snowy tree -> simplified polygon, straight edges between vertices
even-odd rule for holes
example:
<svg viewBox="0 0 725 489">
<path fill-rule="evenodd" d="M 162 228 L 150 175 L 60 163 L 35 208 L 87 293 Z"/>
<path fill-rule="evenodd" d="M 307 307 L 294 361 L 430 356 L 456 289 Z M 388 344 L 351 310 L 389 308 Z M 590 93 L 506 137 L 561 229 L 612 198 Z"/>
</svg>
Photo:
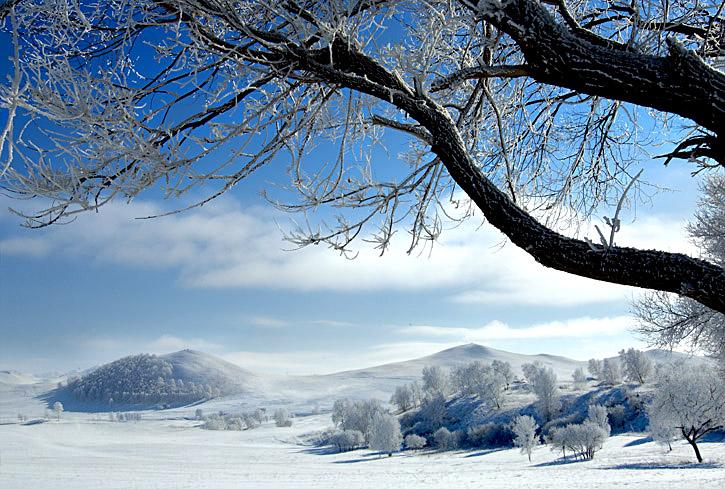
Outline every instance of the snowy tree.
<svg viewBox="0 0 725 489">
<path fill-rule="evenodd" d="M 334 401 L 332 411 L 331 417 L 333 422 L 335 426 L 341 425 L 345 418 L 350 406 L 350 401 L 346 399 L 339 399 Z"/>
<path fill-rule="evenodd" d="M 64 406 L 63 405 L 60 401 L 56 401 L 53 405 L 53 410 L 56 415 L 58 421 L 59 419 L 60 421 L 61 414 L 62 414 L 64 410 Z"/>
<path fill-rule="evenodd" d="M 543 368 L 543 363 L 536 361 L 532 363 L 526 363 L 522 364 L 521 369 L 523 373 L 525 379 L 528 384 L 532 384 L 532 380 L 538 373 L 541 368 Z"/>
<path fill-rule="evenodd" d="M 433 433 L 433 437 L 436 447 L 441 450 L 453 450 L 459 448 L 461 437 L 461 432 L 451 432 L 445 427 L 441 427 Z"/>
<path fill-rule="evenodd" d="M 278 408 L 273 414 L 273 418 L 277 427 L 288 427 L 292 426 L 292 422 L 290 418 L 289 419 L 289 414 L 287 410 L 283 408 Z"/>
<path fill-rule="evenodd" d="M 404 442 L 405 448 L 413 450 L 420 449 L 426 446 L 427 442 L 425 437 L 414 434 L 410 434 L 405 437 Z"/>
<path fill-rule="evenodd" d="M 664 367 L 659 370 L 654 397 L 648 411 L 663 430 L 665 426 L 677 429 L 681 435 L 692 447 L 699 463 L 703 461 L 697 442 L 706 434 L 725 427 L 725 386 L 716 371 L 709 366 L 682 363 Z"/>
<path fill-rule="evenodd" d="M 436 395 L 439 393 L 443 395 L 447 394 L 447 379 L 442 369 L 437 366 L 425 366 L 422 371 L 423 389 L 426 396 L 431 397 Z"/>
<path fill-rule="evenodd" d="M 622 383 L 622 377 L 620 365 L 618 360 L 614 359 L 603 359 L 601 375 L 600 379 L 604 384 L 613 386 Z"/>
<path fill-rule="evenodd" d="M 480 380 L 475 387 L 477 395 L 489 409 L 500 409 L 504 399 L 504 392 L 506 384 L 505 378 L 501 375 L 494 371 L 490 366 L 483 370 Z"/>
<path fill-rule="evenodd" d="M 601 405 L 591 404 L 588 409 L 587 417 L 587 421 L 591 422 L 595 424 L 601 428 L 605 432 L 607 437 L 609 437 L 611 433 L 611 426 L 609 422 L 608 413 L 607 408 Z"/>
<path fill-rule="evenodd" d="M 672 447 L 671 443 L 676 440 L 679 434 L 676 425 L 678 424 L 675 419 L 667 419 L 668 413 L 655 409 L 651 409 L 652 405 L 649 405 L 650 409 L 648 409 L 648 425 L 647 430 L 653 440 L 659 444 L 666 445 L 670 451 L 672 451 Z"/>
<path fill-rule="evenodd" d="M 551 367 L 538 366 L 534 365 L 528 369 L 528 375 L 530 386 L 532 390 L 537 397 L 537 407 L 542 418 L 546 421 L 552 420 L 554 414 L 559 410 L 561 405 L 559 395 L 556 375 Z"/>
<path fill-rule="evenodd" d="M 515 380 L 515 376 L 512 368 L 509 362 L 497 360 L 493 360 L 491 366 L 493 370 L 504 382 L 505 389 L 509 388 L 511 383 Z"/>
<path fill-rule="evenodd" d="M 608 436 L 602 428 L 593 422 L 587 421 L 582 424 L 571 424 L 561 428 L 554 429 L 550 436 L 550 441 L 552 446 L 552 450 L 561 450 L 566 458 L 566 451 L 572 452 L 575 456 L 587 460 L 593 459 L 596 451 L 600 450 L 604 442 Z"/>
<path fill-rule="evenodd" d="M 592 358 L 588 362 L 588 371 L 593 378 L 599 379 L 601 378 L 602 364 L 602 360 Z"/>
<path fill-rule="evenodd" d="M 395 416 L 385 413 L 378 413 L 373 419 L 370 432 L 369 445 L 371 449 L 386 453 L 390 456 L 395 452 L 400 450 L 403 439 L 400 430 L 400 424 L 398 420 Z"/>
<path fill-rule="evenodd" d="M 428 431 L 432 432 L 442 426 L 447 415 L 446 402 L 445 397 L 441 394 L 437 394 L 436 396 L 425 398 L 421 406 L 419 414 L 426 426 Z"/>
<path fill-rule="evenodd" d="M 624 349 L 619 352 L 620 361 L 625 378 L 629 381 L 644 384 L 646 380 L 652 373 L 654 369 L 653 363 L 645 353 L 632 347 L 625 351 Z"/>
<path fill-rule="evenodd" d="M 557 222 L 573 216 L 585 220 L 619 197 L 639 162 L 640 145 L 652 146 L 649 132 L 639 130 L 639 119 L 661 121 L 658 144 L 675 149 L 662 157 L 690 162 L 694 171 L 723 167 L 723 73 L 717 69 L 721 56 L 718 2 L 638 2 L 632 7 L 573 1 L 395 1 L 223 2 L 123 0 L 38 1 L 16 0 L 2 3 L 0 18 L 13 55 L 0 99 L 5 121 L 0 137 L 0 184 L 6 193 L 22 198 L 43 197 L 42 208 L 23 211 L 30 227 L 65 222 L 79 212 L 94 211 L 115 199 L 130 200 L 151 187 L 171 196 L 196 195 L 196 189 L 207 191 L 195 205 L 204 204 L 236 186 L 262 168 L 288 157 L 291 191 L 267 196 L 282 208 L 302 212 L 328 206 L 346 214 L 330 223 L 309 223 L 288 237 L 300 246 L 328 243 L 335 251 L 348 251 L 355 237 L 368 235 L 385 252 L 398 226 L 409 225 L 409 250 L 439 238 L 446 220 L 470 218 L 475 204 L 485 219 L 544 266 L 598 280 L 684 294 L 716 311 L 725 311 L 725 276 L 720 265 L 674 253 L 615 246 L 613 238 L 620 219 L 610 219 L 612 233 L 597 244 L 555 232 Z M 383 130 L 399 132 L 412 140 L 400 166 L 378 171 L 373 158 Z M 339 143 L 338 159 L 320 163 L 314 147 L 325 139 Z M 450 216 L 446 200 L 452 195 L 466 195 L 454 203 L 464 216 Z"/>
<path fill-rule="evenodd" d="M 201 408 L 197 408 L 195 411 L 195 418 L 199 420 L 203 419 L 203 411 Z"/>
<path fill-rule="evenodd" d="M 692 348 L 703 350 L 720 362 L 721 367 L 725 373 L 725 315 L 723 310 L 715 310 L 685 296 L 678 296 L 664 292 L 647 293 L 634 304 L 634 312 L 639 320 L 638 330 L 655 345 L 671 348 L 683 344 Z M 694 220 L 688 227 L 689 234 L 707 258 L 721 267 L 725 267 L 725 175 L 709 175 L 701 188 L 702 194 Z"/>
<path fill-rule="evenodd" d="M 342 430 L 334 433 L 329 442 L 336 447 L 337 447 L 338 451 L 343 452 L 356 449 L 364 445 L 365 439 L 362 433 L 356 430 Z"/>
<path fill-rule="evenodd" d="M 579 390 L 586 388 L 587 384 L 587 378 L 582 368 L 578 368 L 572 373 L 573 385 L 574 389 Z"/>
<path fill-rule="evenodd" d="M 522 454 L 527 454 L 529 462 L 531 462 L 531 456 L 533 448 L 538 444 L 539 440 L 536 432 L 538 426 L 534 419 L 530 416 L 518 416 L 512 423 L 511 429 L 514 434 L 514 442 L 515 446 L 520 447 Z"/>
<path fill-rule="evenodd" d="M 382 406 L 378 400 L 365 400 L 352 402 L 345 400 L 338 402 L 336 401 L 333 406 L 333 422 L 343 430 L 353 430 L 360 431 L 365 437 L 369 442 L 373 421 L 376 417 L 384 412 Z"/>
<path fill-rule="evenodd" d="M 402 412 L 408 411 L 410 409 L 414 406 L 414 400 L 413 393 L 408 385 L 404 385 L 402 386 L 397 386 L 391 398 L 390 402 L 398 407 L 398 409 Z"/>
<path fill-rule="evenodd" d="M 418 381 L 414 381 L 409 385 L 409 389 L 413 400 L 414 406 L 420 406 L 423 399 L 423 393 L 420 385 Z"/>
</svg>

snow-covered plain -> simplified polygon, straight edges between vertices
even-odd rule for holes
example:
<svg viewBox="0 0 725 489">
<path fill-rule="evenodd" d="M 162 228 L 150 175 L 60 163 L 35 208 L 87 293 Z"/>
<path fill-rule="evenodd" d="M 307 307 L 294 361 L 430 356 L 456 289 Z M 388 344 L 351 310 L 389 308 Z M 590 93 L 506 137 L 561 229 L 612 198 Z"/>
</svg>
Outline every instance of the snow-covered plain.
<svg viewBox="0 0 725 489">
<path fill-rule="evenodd" d="M 331 425 L 329 414 L 297 418 L 292 428 L 277 428 L 271 422 L 251 431 L 209 431 L 198 428 L 196 421 L 156 417 L 138 422 L 116 423 L 98 419 L 95 415 L 72 413 L 61 420 L 30 426 L 15 424 L 0 425 L 0 489 L 89 488 L 179 488 L 342 488 L 399 488 L 415 487 L 478 488 L 619 487 L 656 488 L 669 487 L 712 488 L 725 487 L 725 443 L 702 443 L 705 464 L 694 464 L 690 446 L 677 442 L 672 453 L 640 436 L 632 435 L 616 436 L 609 439 L 593 461 L 562 463 L 560 455 L 543 446 L 534 451 L 532 464 L 516 450 L 399 453 L 388 459 L 366 450 L 335 454 L 310 445 L 305 435 Z"/>
</svg>

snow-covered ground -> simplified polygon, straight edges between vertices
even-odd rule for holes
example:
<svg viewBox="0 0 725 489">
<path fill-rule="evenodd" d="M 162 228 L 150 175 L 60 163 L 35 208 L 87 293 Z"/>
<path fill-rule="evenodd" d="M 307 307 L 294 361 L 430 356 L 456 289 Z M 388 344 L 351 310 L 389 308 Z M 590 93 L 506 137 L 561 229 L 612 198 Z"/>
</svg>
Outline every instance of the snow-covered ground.
<svg viewBox="0 0 725 489">
<path fill-rule="evenodd" d="M 725 488 L 725 443 L 702 443 L 706 464 L 694 464 L 690 447 L 678 442 L 671 453 L 638 435 L 617 436 L 610 438 L 594 460 L 588 462 L 560 463 L 558 454 L 543 446 L 536 450 L 531 464 L 517 450 L 403 453 L 387 458 L 364 450 L 339 454 L 306 445 L 304 435 L 330 425 L 329 414 L 297 418 L 292 428 L 277 428 L 270 422 L 252 431 L 236 432 L 205 431 L 196 427 L 197 422 L 182 420 L 150 419 L 139 422 L 117 423 L 99 420 L 96 415 L 67 413 L 63 420 L 31 426 L 0 424 L 0 489 L 97 488 L 278 488 L 395 488 L 420 487 L 471 488 L 618 487 L 631 485 L 638 488 L 687 487 Z"/>
</svg>

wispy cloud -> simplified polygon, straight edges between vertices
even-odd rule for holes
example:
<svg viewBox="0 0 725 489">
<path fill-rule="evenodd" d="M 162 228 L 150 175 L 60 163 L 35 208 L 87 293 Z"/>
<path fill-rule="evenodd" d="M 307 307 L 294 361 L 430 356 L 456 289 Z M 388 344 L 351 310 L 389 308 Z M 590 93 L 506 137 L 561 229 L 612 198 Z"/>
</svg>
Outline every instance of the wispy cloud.
<svg viewBox="0 0 725 489">
<path fill-rule="evenodd" d="M 290 245 L 284 242 L 269 209 L 242 208 L 232 198 L 226 198 L 193 212 L 146 221 L 133 220 L 139 216 L 157 214 L 167 210 L 157 203 L 138 201 L 131 205 L 109 204 L 98 214 L 83 214 L 73 225 L 58 227 L 0 241 L 0 246 L 7 255 L 48 256 L 88 256 L 97 261 L 134 267 L 176 269 L 182 284 L 188 287 L 215 288 L 235 287 L 301 290 L 367 291 L 440 289 L 456 303 L 515 304 L 565 306 L 622 301 L 632 294 L 632 289 L 573 276 L 541 267 L 526 253 L 510 244 L 501 247 L 504 237 L 491 226 L 478 227 L 478 222 L 471 222 L 445 232 L 430 256 L 406 255 L 404 238 L 394 242 L 391 250 L 382 258 L 373 250 L 363 250 L 357 260 L 350 261 L 318 246 L 292 252 L 282 251 Z M 678 230 L 681 224 L 651 217 L 623 228 L 617 241 L 623 245 L 693 251 Z M 273 318 L 258 318 L 257 326 L 282 326 Z M 344 324 L 331 320 L 327 324 L 331 326 Z"/>
<path fill-rule="evenodd" d="M 632 327 L 634 321 L 628 316 L 596 318 L 584 317 L 560 321 L 554 321 L 523 327 L 513 327 L 500 321 L 493 321 L 481 327 L 447 327 L 423 325 L 414 325 L 398 328 L 400 334 L 428 337 L 444 338 L 461 343 L 474 342 L 485 343 L 498 340 L 531 340 L 539 338 L 560 338 L 604 336 L 609 336 L 622 334 Z"/>
</svg>

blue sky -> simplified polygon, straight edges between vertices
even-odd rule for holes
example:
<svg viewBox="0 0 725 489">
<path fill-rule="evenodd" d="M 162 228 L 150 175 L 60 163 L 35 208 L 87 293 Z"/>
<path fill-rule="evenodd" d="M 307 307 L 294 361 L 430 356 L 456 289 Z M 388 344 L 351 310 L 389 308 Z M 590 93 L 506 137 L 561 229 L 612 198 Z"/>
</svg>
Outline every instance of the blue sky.
<svg viewBox="0 0 725 489">
<path fill-rule="evenodd" d="M 591 281 L 545 269 L 504 240 L 498 232 L 474 219 L 466 226 L 446 232 L 430 254 L 407 256 L 401 243 L 381 258 L 366 248 L 354 262 L 321 247 L 289 252 L 277 226 L 288 226 L 290 217 L 276 213 L 258 197 L 258 186 L 239 187 L 209 207 L 148 221 L 133 218 L 177 207 L 180 203 L 161 199 L 152 192 L 129 204 L 118 202 L 67 225 L 38 230 L 21 228 L 19 219 L 4 210 L 0 216 L 0 307 L 3 311 L 0 368 L 41 371 L 83 368 L 134 352 L 166 352 L 188 347 L 208 351 L 252 369 L 278 372 L 321 373 L 425 355 L 454 344 L 472 342 L 523 353 L 552 353 L 580 359 L 616 354 L 619 348 L 640 344 L 632 333 L 627 301 L 637 290 Z M 621 244 L 693 251 L 682 231 L 683 222 L 692 214 L 696 198 L 696 183 L 682 164 L 665 169 L 651 161 L 646 174 L 650 179 L 685 190 L 658 195 L 651 208 L 640 206 L 634 223 L 630 211 L 617 241 Z M 3 198 L 2 208 L 30 204 Z"/>
<path fill-rule="evenodd" d="M 183 202 L 163 200 L 157 191 L 148 191 L 130 204 L 115 201 L 96 214 L 82 215 L 71 224 L 39 230 L 21 228 L 21 220 L 7 211 L 7 207 L 33 208 L 36 203 L 0 198 L 0 368 L 40 372 L 84 368 L 140 351 L 162 353 L 189 347 L 207 351 L 254 370 L 297 373 L 323 373 L 421 356 L 458 344 L 473 342 L 521 353 L 550 353 L 581 359 L 613 355 L 624 346 L 644 346 L 633 334 L 628 301 L 638 290 L 591 281 L 544 269 L 503 239 L 496 230 L 474 218 L 463 226 L 446 232 L 431 253 L 405 255 L 406 243 L 396 243 L 383 258 L 360 242 L 361 256 L 352 262 L 321 246 L 292 252 L 279 231 L 291 226 L 290 217 L 276 212 L 258 195 L 260 190 L 284 174 L 273 167 L 263 171 L 207 207 L 145 222 L 134 218 L 180 208 Z M 656 194 L 651 203 L 627 211 L 618 244 L 695 253 L 684 234 L 682 225 L 692 215 L 697 197 L 697 180 L 690 177 L 686 163 L 674 162 L 666 169 L 659 160 L 643 161 L 644 179 L 679 191 Z M 7 43 L 2 44 L 0 76 L 7 77 Z M 390 138 L 391 157 L 406 143 Z"/>
</svg>

